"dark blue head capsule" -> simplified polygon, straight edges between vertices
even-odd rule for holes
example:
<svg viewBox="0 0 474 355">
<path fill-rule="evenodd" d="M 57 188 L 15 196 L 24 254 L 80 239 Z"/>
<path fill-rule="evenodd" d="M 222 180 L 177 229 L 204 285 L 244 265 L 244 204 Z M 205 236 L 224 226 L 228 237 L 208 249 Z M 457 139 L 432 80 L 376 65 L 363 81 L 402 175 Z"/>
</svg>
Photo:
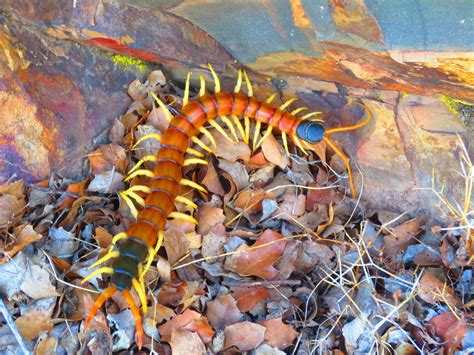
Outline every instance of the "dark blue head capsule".
<svg viewBox="0 0 474 355">
<path fill-rule="evenodd" d="M 298 138 L 299 138 L 311 144 L 314 144 L 322 140 L 325 132 L 325 129 L 321 122 L 313 121 L 302 121 L 298 126 L 296 131 Z"/>
</svg>

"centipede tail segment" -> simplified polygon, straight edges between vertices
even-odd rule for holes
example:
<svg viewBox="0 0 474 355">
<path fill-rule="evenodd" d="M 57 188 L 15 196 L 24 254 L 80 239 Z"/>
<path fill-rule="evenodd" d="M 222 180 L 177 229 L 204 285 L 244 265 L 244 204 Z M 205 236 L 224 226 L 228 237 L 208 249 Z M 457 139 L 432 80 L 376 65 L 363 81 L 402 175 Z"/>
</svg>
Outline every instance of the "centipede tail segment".
<svg viewBox="0 0 474 355">
<path fill-rule="evenodd" d="M 289 111 L 288 108 L 296 99 L 291 99 L 278 107 L 270 105 L 275 95 L 262 102 L 253 97 L 253 88 L 245 71 L 239 70 L 234 92 L 222 92 L 219 79 L 212 67 L 208 65 L 215 82 L 214 94 L 207 93 L 205 79 L 200 77 L 201 86 L 198 99 L 189 99 L 190 74 L 188 72 L 182 107 L 179 114 L 173 116 L 167 107 L 156 95 L 152 94 L 157 103 L 163 110 L 169 122 L 169 126 L 162 135 L 153 134 L 142 137 L 136 144 L 148 139 L 155 139 L 161 142 L 157 155 L 148 155 L 141 159 L 130 172 L 125 181 L 141 175 L 149 178 L 149 185 L 135 185 L 119 194 L 136 218 L 136 222 L 127 231 L 116 235 L 107 254 L 96 262 L 91 268 L 98 266 L 109 260 L 113 260 L 111 267 L 103 266 L 97 269 L 85 278 L 84 282 L 99 274 L 111 274 L 110 286 L 103 291 L 94 304 L 85 322 L 85 329 L 105 301 L 118 291 L 122 293 L 136 321 L 137 344 L 140 349 L 143 342 L 143 332 L 141 316 L 137 306 L 134 302 L 129 290 L 133 287 L 138 294 L 144 313 L 147 309 L 147 305 L 144 277 L 163 241 L 163 231 L 169 218 L 182 219 L 197 223 L 191 215 L 175 211 L 175 202 L 184 203 L 193 209 L 197 208 L 193 201 L 179 194 L 180 185 L 185 185 L 201 191 L 207 192 L 202 186 L 183 177 L 182 167 L 194 164 L 207 164 L 199 150 L 192 148 L 192 144 L 206 152 L 214 153 L 217 146 L 216 141 L 205 125 L 213 127 L 228 140 L 232 142 L 237 141 L 240 137 L 247 143 L 251 142 L 252 148 L 257 149 L 273 130 L 280 132 L 284 148 L 289 155 L 288 140 L 292 141 L 304 154 L 322 140 L 342 158 L 347 169 L 352 197 L 356 195 L 349 159 L 334 143 L 329 136 L 335 133 L 355 130 L 367 124 L 371 118 L 370 111 L 362 103 L 352 102 L 366 109 L 367 117 L 358 124 L 326 130 L 322 121 L 314 118 L 320 112 L 311 112 L 300 116 L 296 116 L 307 108 L 302 107 Z M 143 163 L 149 161 L 156 162 L 153 170 L 142 169 Z M 241 93 L 241 87 L 245 80 L 247 94 Z M 200 139 L 200 135 L 208 138 L 209 144 Z M 251 120 L 255 121 L 251 138 Z M 262 125 L 267 127 L 261 135 Z M 225 125 L 230 133 L 223 129 Z"/>
</svg>

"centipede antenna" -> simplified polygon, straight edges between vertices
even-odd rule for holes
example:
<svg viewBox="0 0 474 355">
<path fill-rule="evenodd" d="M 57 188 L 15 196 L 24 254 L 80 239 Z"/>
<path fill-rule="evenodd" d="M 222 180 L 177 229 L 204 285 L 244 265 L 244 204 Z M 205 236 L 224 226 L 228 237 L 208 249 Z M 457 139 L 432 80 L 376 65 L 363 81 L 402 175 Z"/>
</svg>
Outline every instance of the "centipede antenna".
<svg viewBox="0 0 474 355">
<path fill-rule="evenodd" d="M 88 275 L 82 280 L 81 279 L 81 284 L 82 284 L 88 281 L 92 278 L 100 274 L 112 274 L 114 273 L 114 269 L 111 267 L 102 267 L 92 272 Z"/>
<path fill-rule="evenodd" d="M 121 253 L 117 250 L 113 250 L 113 246 L 112 245 L 106 255 L 105 255 L 94 263 L 88 267 L 88 270 L 92 269 L 101 264 L 113 258 L 117 258 L 120 254 Z"/>
<path fill-rule="evenodd" d="M 200 87 L 199 96 L 201 97 L 205 95 L 206 89 L 206 83 L 205 79 L 203 75 L 200 75 L 199 80 L 200 78 Z"/>
<path fill-rule="evenodd" d="M 111 298 L 116 291 L 117 290 L 115 286 L 111 285 L 103 291 L 96 300 L 89 312 L 85 322 L 84 329 L 87 329 L 90 323 L 95 316 L 97 312 L 107 300 L 107 299 Z"/>
<path fill-rule="evenodd" d="M 137 162 L 133 168 L 128 171 L 128 174 L 130 174 L 134 172 L 136 170 L 142 165 L 146 162 L 156 162 L 157 159 L 155 155 L 151 155 L 151 154 L 145 156 Z"/>
<path fill-rule="evenodd" d="M 291 110 L 291 115 L 293 115 L 294 116 L 300 112 L 308 109 L 308 107 L 300 107 L 296 109 L 292 111 Z"/>
<path fill-rule="evenodd" d="M 324 132 L 326 136 L 334 133 L 347 131 L 354 130 L 358 129 L 368 124 L 372 118 L 372 114 L 370 109 L 364 104 L 357 102 L 353 101 L 349 103 L 351 104 L 349 105 L 357 105 L 363 108 L 366 112 L 367 116 L 365 120 L 357 124 L 349 126 L 345 126 L 329 129 Z"/>
<path fill-rule="evenodd" d="M 298 100 L 297 98 L 292 98 L 288 100 L 279 107 L 280 110 L 284 110 L 288 107 L 294 102 Z"/>
<path fill-rule="evenodd" d="M 277 94 L 275 93 L 273 93 L 270 97 L 269 96 L 265 102 L 268 104 L 270 104 L 275 98 Z"/>
<path fill-rule="evenodd" d="M 152 92 L 151 95 L 158 104 L 159 106 L 163 111 L 165 115 L 165 118 L 170 122 L 173 117 L 173 116 L 166 105 L 158 98 L 156 94 Z"/>
<path fill-rule="evenodd" d="M 145 176 L 150 178 L 154 177 L 154 173 L 152 171 L 144 169 L 138 169 L 131 174 L 126 177 L 123 181 L 125 182 L 130 180 L 137 176 Z"/>
<path fill-rule="evenodd" d="M 143 282 L 144 278 L 145 275 L 151 266 L 152 263 L 162 244 L 164 238 L 164 234 L 163 231 L 159 231 L 158 234 L 158 238 L 157 243 L 155 247 L 149 247 L 148 250 L 148 256 L 147 261 L 143 269 L 143 271 L 140 275 L 140 282 Z"/>
<path fill-rule="evenodd" d="M 153 139 L 157 141 L 157 142 L 161 142 L 161 135 L 157 133 L 151 133 L 144 136 L 142 136 L 139 140 L 138 138 L 137 142 L 131 147 L 134 148 L 139 144 L 146 140 Z"/>
<path fill-rule="evenodd" d="M 208 66 L 210 70 L 213 77 L 215 83 L 215 87 L 214 92 L 216 93 L 220 92 L 221 88 L 220 81 L 217 74 L 216 73 L 213 68 L 211 64 L 209 63 L 208 62 Z"/>
<path fill-rule="evenodd" d="M 129 291 L 127 290 L 123 290 L 122 293 L 126 302 L 129 307 L 131 311 L 136 324 L 137 344 L 137 345 L 140 351 L 141 350 L 143 343 L 143 329 L 141 317 L 140 313 Z"/>
<path fill-rule="evenodd" d="M 208 162 L 205 160 L 197 158 L 188 158 L 190 159 L 185 159 L 183 163 L 183 166 L 187 166 L 197 164 L 204 165 L 208 165 Z"/>
<path fill-rule="evenodd" d="M 244 140 L 247 145 L 249 143 L 250 135 L 250 118 L 248 116 L 244 116 L 245 134 Z"/>
<path fill-rule="evenodd" d="M 175 219 L 179 219 L 187 221 L 197 225 L 198 223 L 198 221 L 192 216 L 185 213 L 180 212 L 176 211 L 174 211 L 169 214 L 169 217 Z"/>
<path fill-rule="evenodd" d="M 290 155 L 289 149 L 288 146 L 287 137 L 285 132 L 282 132 L 281 135 L 282 141 L 284 148 L 288 155 Z"/>
<path fill-rule="evenodd" d="M 238 75 L 236 85 L 234 89 L 234 93 L 239 93 L 241 89 L 242 81 L 242 71 L 240 68 L 238 71 Z"/>
<path fill-rule="evenodd" d="M 143 313 L 146 313 L 147 311 L 147 302 L 146 293 L 144 288 L 142 284 L 135 278 L 133 278 L 132 281 L 132 285 L 136 292 L 139 297 L 142 307 Z"/>
<path fill-rule="evenodd" d="M 210 141 L 211 144 L 216 148 L 217 148 L 217 144 L 214 137 L 212 135 L 207 128 L 201 126 L 199 129 L 200 133 L 204 134 Z"/>
<path fill-rule="evenodd" d="M 247 87 L 248 95 L 246 96 L 253 97 L 253 90 L 252 85 L 247 74 L 245 70 L 243 72 L 245 79 Z"/>
<path fill-rule="evenodd" d="M 116 245 L 118 241 L 128 238 L 128 234 L 125 232 L 121 232 L 117 234 L 113 237 L 111 244 L 113 245 Z"/>
<path fill-rule="evenodd" d="M 231 115 L 232 119 L 238 130 L 243 140 L 245 141 L 245 131 L 242 125 L 238 116 L 236 115 Z M 247 141 L 246 143 L 248 143 Z"/>
<path fill-rule="evenodd" d="M 220 118 L 229 129 L 234 137 L 236 142 L 238 141 L 238 137 L 234 126 L 228 117 L 224 115 L 221 115 Z"/>
<path fill-rule="evenodd" d="M 268 126 L 263 136 L 258 143 L 256 147 L 258 149 L 263 142 L 269 137 L 271 133 L 273 128 L 272 126 Z"/>
<path fill-rule="evenodd" d="M 261 127 L 261 122 L 259 121 L 257 121 L 254 129 L 253 146 L 253 150 L 256 150 L 256 145 L 258 137 L 260 133 Z"/>
<path fill-rule="evenodd" d="M 188 186 L 198 190 L 204 193 L 207 193 L 207 191 L 205 188 L 198 184 L 190 180 L 186 179 L 181 179 L 180 182 L 180 184 L 184 186 Z"/>
<path fill-rule="evenodd" d="M 197 137 L 195 136 L 194 135 L 191 139 L 191 141 L 199 146 L 204 150 L 212 154 L 215 153 L 215 152 Z"/>
<path fill-rule="evenodd" d="M 305 120 L 313 116 L 322 114 L 322 112 L 316 111 L 312 112 L 311 112 L 301 117 L 301 120 Z"/>
<path fill-rule="evenodd" d="M 176 196 L 175 200 L 180 203 L 182 203 L 188 206 L 193 209 L 197 209 L 198 206 L 191 200 L 183 196 L 179 195 L 180 196 Z"/>
<path fill-rule="evenodd" d="M 305 149 L 302 144 L 300 139 L 295 135 L 292 136 L 293 140 L 297 146 L 303 153 L 305 155 L 309 155 L 309 154 Z"/>
<path fill-rule="evenodd" d="M 192 148 L 187 148 L 186 153 L 192 155 L 193 155 L 197 157 L 204 157 L 204 154 Z"/>
<path fill-rule="evenodd" d="M 189 101 L 190 85 L 190 81 L 191 73 L 192 72 L 188 71 L 185 85 L 185 89 L 183 98 L 182 105 L 183 107 L 187 105 Z"/>
<path fill-rule="evenodd" d="M 323 138 L 327 145 L 331 147 L 334 151 L 343 161 L 346 167 L 348 174 L 352 198 L 356 198 L 356 192 L 352 173 L 351 168 L 349 163 L 349 159 L 332 141 L 329 137 L 324 136 Z"/>
<path fill-rule="evenodd" d="M 139 195 L 135 192 L 134 191 L 130 191 L 130 189 L 123 191 L 122 194 L 131 198 L 137 202 L 140 206 L 144 206 L 145 204 L 145 200 Z"/>
<path fill-rule="evenodd" d="M 125 202 L 129 209 L 132 216 L 136 219 L 138 215 L 138 211 L 131 199 L 125 194 L 124 195 L 122 191 L 119 195 Z"/>
<path fill-rule="evenodd" d="M 214 119 L 210 119 L 212 120 L 208 120 L 209 124 L 215 128 L 219 133 L 231 143 L 235 143 L 234 142 L 230 136 L 225 131 Z"/>
</svg>

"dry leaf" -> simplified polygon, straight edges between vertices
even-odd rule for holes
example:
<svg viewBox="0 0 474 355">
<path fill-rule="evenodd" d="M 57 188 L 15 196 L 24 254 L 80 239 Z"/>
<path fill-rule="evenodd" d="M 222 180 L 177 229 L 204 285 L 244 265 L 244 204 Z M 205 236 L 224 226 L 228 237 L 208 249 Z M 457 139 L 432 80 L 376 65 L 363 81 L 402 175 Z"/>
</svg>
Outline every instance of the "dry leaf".
<svg viewBox="0 0 474 355">
<path fill-rule="evenodd" d="M 283 195 L 283 199 L 279 206 L 280 207 L 280 211 L 275 212 L 279 219 L 282 219 L 290 221 L 294 221 L 305 213 L 306 196 L 302 194 L 296 196 L 295 194 L 291 193 L 286 193 Z"/>
<path fill-rule="evenodd" d="M 237 194 L 234 202 L 234 206 L 237 210 L 244 211 L 250 214 L 262 211 L 262 201 L 265 199 L 273 199 L 274 197 L 273 193 L 268 193 L 262 190 L 245 190 Z"/>
<path fill-rule="evenodd" d="M 201 251 L 203 257 L 209 257 L 218 255 L 223 252 L 223 247 L 227 240 L 227 233 L 224 225 L 221 223 L 215 225 L 210 229 L 208 233 L 203 236 L 202 246 Z M 211 263 L 217 261 L 216 259 L 212 260 L 212 259 L 206 262 Z"/>
<path fill-rule="evenodd" d="M 307 198 L 306 203 L 306 211 L 313 211 L 319 204 L 328 205 L 334 202 L 336 196 L 336 192 L 334 188 L 330 188 L 322 187 L 317 184 L 312 183 L 307 186 L 313 188 L 308 190 Z"/>
<path fill-rule="evenodd" d="M 298 254 L 295 265 L 296 269 L 302 271 L 306 273 L 311 272 L 319 264 L 329 267 L 332 259 L 335 255 L 333 251 L 327 246 L 323 244 L 315 242 L 310 238 L 299 245 Z"/>
<path fill-rule="evenodd" d="M 205 177 L 202 179 L 201 184 L 205 186 L 209 191 L 220 196 L 224 196 L 225 192 L 223 188 L 219 177 L 216 169 L 212 161 L 207 165 L 207 171 Z"/>
<path fill-rule="evenodd" d="M 213 328 L 218 330 L 223 329 L 227 326 L 238 322 L 242 319 L 242 315 L 237 305 L 237 301 L 229 294 L 227 294 L 222 296 L 218 296 L 212 301 L 206 303 L 207 310 L 206 314 Z"/>
<path fill-rule="evenodd" d="M 270 295 L 268 290 L 263 287 L 232 287 L 232 293 L 237 302 L 237 306 L 241 312 L 247 312 L 253 310 L 259 303 L 264 301 L 269 298 Z"/>
<path fill-rule="evenodd" d="M 19 252 L 23 250 L 26 246 L 39 240 L 43 237 L 41 234 L 35 232 L 31 224 L 26 225 L 22 225 L 14 228 L 14 232 L 16 237 L 15 244 L 11 246 L 8 250 L 3 251 L 4 257 L 0 259 L 0 264 L 7 262 Z"/>
<path fill-rule="evenodd" d="M 243 322 L 231 325 L 225 328 L 224 333 L 225 338 L 224 347 L 227 348 L 232 346 L 236 346 L 238 348 L 242 351 L 248 351 L 254 349 L 264 341 L 264 336 L 266 328 L 260 325 L 246 321 L 247 322 Z"/>
<path fill-rule="evenodd" d="M 435 304 L 438 302 L 443 302 L 449 304 L 451 308 L 455 308 L 460 306 L 461 302 L 454 293 L 453 289 L 442 282 L 437 278 L 429 273 L 425 273 L 420 279 L 419 284 L 418 296 L 426 302 L 431 304 Z"/>
<path fill-rule="evenodd" d="M 464 320 L 458 318 L 451 312 L 443 312 L 443 313 L 431 319 L 429 322 L 432 327 L 434 331 L 435 335 L 442 339 L 443 343 L 443 346 L 448 353 L 452 353 L 460 347 L 463 339 L 466 333 L 467 326 Z"/>
<path fill-rule="evenodd" d="M 106 229 L 100 226 L 95 229 L 95 234 L 94 238 L 97 242 L 100 247 L 104 249 L 109 247 L 110 246 L 112 241 L 113 235 L 109 233 Z"/>
<path fill-rule="evenodd" d="M 286 324 L 282 322 L 282 318 L 281 317 L 263 321 L 258 323 L 266 328 L 264 339 L 267 344 L 273 347 L 277 347 L 278 349 L 283 350 L 292 345 L 298 334 L 291 326 Z"/>
<path fill-rule="evenodd" d="M 172 331 L 170 343 L 173 355 L 179 355 L 202 354 L 206 354 L 206 348 L 198 334 L 190 331 L 182 330 L 177 329 Z"/>
<path fill-rule="evenodd" d="M 53 328 L 53 323 L 51 322 L 51 318 L 56 303 L 54 298 L 50 298 L 36 301 L 30 309 L 23 314 L 23 315 L 16 319 L 15 323 L 22 337 L 28 340 L 32 340 L 38 337 L 41 332 L 48 331 Z"/>
<path fill-rule="evenodd" d="M 214 137 L 219 148 L 217 151 L 217 156 L 225 159 L 231 161 L 243 160 L 244 163 L 249 161 L 251 152 L 249 145 L 242 141 L 235 143 L 231 143 L 219 133 L 213 130 L 212 134 Z"/>
<path fill-rule="evenodd" d="M 169 228 L 164 231 L 164 240 L 163 244 L 165 249 L 167 253 L 168 260 L 171 265 L 180 259 L 184 255 L 189 252 L 189 242 L 184 232 L 178 229 L 174 228 Z"/>
<path fill-rule="evenodd" d="M 206 205 L 201 206 L 196 214 L 196 218 L 199 222 L 197 226 L 197 232 L 202 235 L 206 235 L 210 230 L 215 225 L 224 223 L 225 219 L 224 211 L 220 208 L 208 204 L 204 204 Z"/>
<path fill-rule="evenodd" d="M 88 191 L 92 191 L 102 193 L 116 193 L 121 191 L 125 189 L 125 185 L 123 181 L 124 176 L 117 172 L 113 170 L 109 171 L 103 172 L 102 173 L 96 174 L 94 178 L 89 185 L 87 189 Z"/>
<path fill-rule="evenodd" d="M 82 197 L 85 195 L 86 187 L 89 183 L 89 179 L 86 179 L 82 181 L 77 183 L 69 184 L 68 189 L 67 187 L 66 192 L 70 194 L 74 194 L 78 196 L 77 198 L 69 195 L 65 195 L 62 201 L 58 204 L 58 209 L 67 209 L 71 208 L 73 204 L 77 199 L 78 198 Z"/>
<path fill-rule="evenodd" d="M 408 246 L 416 243 L 415 236 L 421 231 L 421 227 L 424 223 L 424 219 L 422 218 L 408 221 L 392 229 L 392 234 L 388 234 L 384 236 L 384 254 L 388 257 L 394 262 L 398 256 L 405 251 Z"/>
<path fill-rule="evenodd" d="M 173 331 L 180 330 L 184 330 L 192 332 L 197 332 L 201 339 L 205 344 L 209 343 L 214 335 L 214 331 L 209 324 L 206 317 L 204 317 L 197 312 L 188 309 L 184 312 L 175 316 L 169 321 L 162 325 L 158 327 L 159 332 L 162 340 L 169 342 L 171 338 Z"/>
<path fill-rule="evenodd" d="M 116 144 L 101 145 L 95 152 L 91 153 L 88 157 L 92 173 L 97 174 L 105 172 L 114 169 L 123 174 L 127 167 L 129 162 L 124 148 Z"/>
<path fill-rule="evenodd" d="M 50 274 L 44 269 L 37 265 L 32 265 L 28 270 L 24 277 L 23 281 L 20 287 L 23 292 L 28 296 L 34 299 L 38 299 L 50 297 L 59 296 L 59 294 L 55 288 L 52 284 L 50 280 Z"/>
<path fill-rule="evenodd" d="M 262 151 L 266 159 L 270 162 L 278 166 L 282 169 L 286 168 L 288 164 L 288 157 L 283 147 L 275 138 L 271 133 L 268 138 L 262 143 Z"/>
<path fill-rule="evenodd" d="M 227 257 L 224 266 L 228 270 L 233 271 L 243 276 L 255 275 L 268 280 L 272 279 L 278 274 L 278 270 L 273 267 L 273 265 L 281 256 L 285 247 L 285 242 L 279 233 L 271 230 L 266 230 L 251 247 L 245 244 L 244 244 L 239 247 L 236 253 Z"/>
<path fill-rule="evenodd" d="M 10 224 L 15 224 L 18 219 L 22 216 L 25 211 L 26 202 L 24 192 L 24 186 L 22 181 L 19 181 L 0 186 L 0 229 Z"/>
</svg>

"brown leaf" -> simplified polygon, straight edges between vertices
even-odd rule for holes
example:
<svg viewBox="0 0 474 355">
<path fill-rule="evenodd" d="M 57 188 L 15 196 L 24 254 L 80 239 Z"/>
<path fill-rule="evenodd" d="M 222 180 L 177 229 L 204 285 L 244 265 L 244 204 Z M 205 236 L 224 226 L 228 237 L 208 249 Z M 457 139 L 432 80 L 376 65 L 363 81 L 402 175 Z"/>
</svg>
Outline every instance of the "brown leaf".
<svg viewBox="0 0 474 355">
<path fill-rule="evenodd" d="M 289 221 L 293 221 L 304 214 L 305 212 L 306 196 L 302 194 L 296 196 L 295 194 L 291 193 L 285 193 L 282 198 L 283 199 L 279 206 L 281 211 L 276 211 L 275 214 L 277 214 L 279 219 L 284 219 Z"/>
<path fill-rule="evenodd" d="M 113 235 L 106 230 L 106 229 L 100 226 L 96 228 L 95 233 L 94 239 L 95 239 L 100 247 L 105 249 L 106 248 L 110 246 L 112 241 Z"/>
<path fill-rule="evenodd" d="M 260 151 L 252 155 L 247 165 L 248 168 L 252 169 L 268 165 L 269 163 L 266 159 L 262 151 L 260 149 Z"/>
<path fill-rule="evenodd" d="M 102 173 L 114 169 L 123 174 L 124 174 L 129 162 L 127 158 L 126 153 L 124 148 L 116 144 L 107 144 L 99 147 L 95 152 L 91 153 L 88 157 L 91 168 L 91 171 L 95 174 Z"/>
<path fill-rule="evenodd" d="M 22 216 L 25 211 L 26 202 L 24 192 L 24 186 L 22 181 L 17 181 L 12 183 L 0 186 L 0 229 L 10 224 L 15 224 L 18 219 Z"/>
<path fill-rule="evenodd" d="M 263 287 L 236 287 L 232 288 L 232 292 L 237 302 L 237 306 L 241 312 L 247 312 L 253 310 L 259 303 L 264 301 L 269 298 L 270 295 L 268 290 Z"/>
<path fill-rule="evenodd" d="M 421 228 L 424 223 L 424 219 L 422 218 L 408 221 L 392 229 L 392 234 L 388 234 L 384 236 L 384 254 L 388 257 L 390 257 L 394 262 L 399 253 L 405 252 L 407 247 L 412 244 L 416 244 L 415 236 L 419 233 Z"/>
<path fill-rule="evenodd" d="M 67 209 L 71 208 L 73 204 L 76 199 L 84 196 L 85 194 L 86 188 L 89 183 L 89 179 L 86 179 L 82 181 L 77 183 L 69 184 L 68 188 L 65 190 L 70 194 L 75 194 L 79 196 L 77 198 L 69 195 L 66 195 L 63 200 L 62 200 L 58 206 L 58 209 Z"/>
<path fill-rule="evenodd" d="M 24 277 L 23 281 L 20 287 L 23 292 L 30 297 L 34 299 L 38 299 L 55 296 L 60 296 L 52 284 L 50 280 L 50 274 L 44 269 L 37 265 L 32 265 L 28 270 Z"/>
<path fill-rule="evenodd" d="M 39 240 L 43 237 L 41 234 L 35 232 L 31 224 L 23 225 L 15 227 L 14 232 L 16 237 L 15 240 L 15 244 L 11 246 L 8 250 L 3 251 L 4 257 L 0 259 L 0 264 L 7 262 L 14 256 L 19 252 L 23 250 L 26 246 Z"/>
<path fill-rule="evenodd" d="M 177 329 L 179 330 L 173 330 L 171 336 L 171 340 L 169 341 L 172 351 L 172 355 L 179 355 L 202 354 L 206 354 L 206 348 L 198 334 L 193 332 Z"/>
<path fill-rule="evenodd" d="M 184 232 L 178 229 L 171 227 L 164 231 L 164 240 L 163 244 L 165 249 L 167 253 L 169 263 L 172 265 L 184 255 L 189 252 L 189 242 Z"/>
<path fill-rule="evenodd" d="M 210 230 L 215 225 L 224 223 L 225 219 L 224 211 L 220 208 L 208 204 L 204 204 L 206 205 L 201 206 L 196 214 L 196 217 L 198 221 L 197 232 L 202 235 L 206 235 Z"/>
<path fill-rule="evenodd" d="M 157 306 L 149 307 L 147 313 L 147 317 L 156 321 L 158 324 L 163 322 L 164 321 L 168 321 L 177 314 L 170 308 L 162 305 L 158 303 L 158 304 L 155 305 Z"/>
<path fill-rule="evenodd" d="M 443 312 L 443 313 L 431 319 L 429 322 L 433 329 L 436 336 L 437 336 L 443 340 L 443 346 L 448 353 L 452 353 L 460 347 L 466 332 L 467 326 L 464 320 L 458 318 L 451 312 Z"/>
<path fill-rule="evenodd" d="M 51 317 L 53 313 L 55 302 L 50 302 L 45 308 L 39 305 L 38 306 L 27 311 L 21 316 L 16 319 L 15 323 L 19 331 L 23 338 L 27 340 L 32 340 L 38 337 L 41 332 L 45 331 L 47 332 L 53 328 L 53 324 L 51 321 Z"/>
<path fill-rule="evenodd" d="M 202 246 L 201 251 L 203 257 L 209 257 L 218 255 L 223 252 L 223 247 L 227 240 L 227 233 L 224 225 L 221 223 L 215 225 L 210 229 L 208 233 L 203 236 Z M 218 260 L 210 260 L 207 262 L 213 262 Z"/>
<path fill-rule="evenodd" d="M 318 204 L 329 205 L 334 202 L 336 195 L 336 191 L 332 188 L 327 188 L 319 186 L 318 184 L 311 183 L 307 186 L 313 188 L 308 190 L 306 205 L 306 211 L 313 211 Z"/>
<path fill-rule="evenodd" d="M 244 190 L 237 194 L 234 203 L 234 207 L 240 211 L 244 211 L 251 214 L 262 211 L 262 203 L 263 199 L 273 199 L 274 197 L 273 193 L 268 193 L 262 190 Z"/>
<path fill-rule="evenodd" d="M 266 327 L 264 338 L 265 342 L 269 345 L 273 347 L 277 347 L 278 349 L 283 350 L 288 347 L 291 346 L 298 334 L 293 328 L 293 327 L 282 322 L 282 318 L 281 317 L 277 318 L 274 318 L 270 320 L 265 320 L 258 323 Z"/>
<path fill-rule="evenodd" d="M 214 331 L 209 324 L 207 318 L 196 312 L 188 309 L 184 312 L 175 316 L 169 321 L 162 325 L 158 327 L 159 332 L 162 340 L 169 342 L 171 338 L 173 331 L 180 330 L 184 330 L 192 332 L 197 332 L 200 337 L 205 344 L 209 343 L 212 339 L 215 332 Z"/>
<path fill-rule="evenodd" d="M 246 321 L 247 322 L 243 322 L 231 325 L 225 328 L 224 333 L 225 340 L 224 345 L 225 349 L 234 345 L 242 351 L 248 351 L 254 349 L 264 341 L 264 336 L 266 328 L 260 325 Z"/>
<path fill-rule="evenodd" d="M 327 246 L 321 243 L 318 243 L 311 239 L 308 239 L 299 245 L 298 252 L 298 256 L 296 259 L 295 268 L 302 271 L 306 273 L 312 271 L 319 264 L 329 266 L 331 260 L 335 255 L 333 251 Z"/>
<path fill-rule="evenodd" d="M 237 250 L 237 253 L 227 257 L 224 266 L 227 270 L 231 270 L 243 276 L 255 275 L 268 280 L 273 278 L 278 274 L 278 270 L 273 267 L 273 265 L 281 256 L 285 247 L 285 242 L 279 233 L 271 230 L 266 230 L 251 247 L 243 243 Z"/>
<path fill-rule="evenodd" d="M 282 169 L 286 168 L 288 164 L 288 157 L 283 147 L 275 138 L 272 133 L 262 144 L 262 151 L 266 159 L 270 162 L 278 166 Z"/>
<path fill-rule="evenodd" d="M 236 323 L 242 319 L 242 315 L 237 305 L 237 301 L 229 294 L 227 294 L 222 296 L 218 296 L 212 301 L 206 303 L 207 310 L 206 314 L 212 326 L 216 329 L 223 329 L 227 326 Z"/>
<path fill-rule="evenodd" d="M 419 282 L 418 296 L 426 302 L 431 304 L 435 304 L 438 302 L 443 302 L 449 304 L 453 308 L 459 307 L 461 305 L 461 301 L 457 297 L 454 292 L 452 288 L 448 286 L 437 278 L 429 273 L 425 273 L 421 278 Z"/>
<path fill-rule="evenodd" d="M 216 141 L 218 147 L 217 152 L 217 156 L 232 161 L 242 160 L 247 163 L 250 158 L 251 151 L 249 145 L 242 141 L 235 143 L 231 143 L 219 133 L 214 130 L 212 133 Z"/>
<path fill-rule="evenodd" d="M 87 189 L 88 191 L 92 191 L 102 193 L 115 193 L 120 191 L 124 189 L 125 185 L 123 181 L 124 177 L 123 175 L 113 170 L 108 171 L 96 174 L 94 178 L 89 185 Z"/>
<path fill-rule="evenodd" d="M 214 165 L 211 160 L 207 166 L 207 171 L 205 177 L 202 179 L 201 184 L 205 186 L 211 192 L 220 196 L 224 196 L 225 192 L 223 188 L 219 177 L 216 169 Z"/>
</svg>

